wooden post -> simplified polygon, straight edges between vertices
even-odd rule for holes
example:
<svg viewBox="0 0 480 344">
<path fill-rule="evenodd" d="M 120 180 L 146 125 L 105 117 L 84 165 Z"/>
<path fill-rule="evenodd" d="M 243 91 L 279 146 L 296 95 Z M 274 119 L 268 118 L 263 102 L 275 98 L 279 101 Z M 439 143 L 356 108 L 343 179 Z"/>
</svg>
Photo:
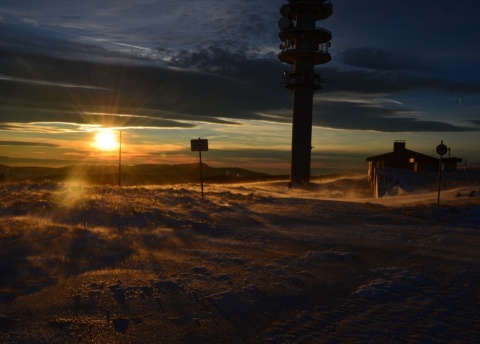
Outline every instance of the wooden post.
<svg viewBox="0 0 480 344">
<path fill-rule="evenodd" d="M 198 140 L 194 139 L 195 140 L 191 140 L 191 151 L 198 151 L 199 153 L 200 174 L 201 188 L 202 200 L 204 197 L 203 176 L 202 156 L 201 153 L 203 151 L 208 151 L 208 140 L 206 139 L 201 139 L 199 136 Z"/>
<path fill-rule="evenodd" d="M 200 170 L 200 175 L 201 187 L 201 191 L 202 199 L 204 198 L 204 194 L 203 179 L 203 173 L 202 160 L 201 151 L 199 151 Z"/>
</svg>

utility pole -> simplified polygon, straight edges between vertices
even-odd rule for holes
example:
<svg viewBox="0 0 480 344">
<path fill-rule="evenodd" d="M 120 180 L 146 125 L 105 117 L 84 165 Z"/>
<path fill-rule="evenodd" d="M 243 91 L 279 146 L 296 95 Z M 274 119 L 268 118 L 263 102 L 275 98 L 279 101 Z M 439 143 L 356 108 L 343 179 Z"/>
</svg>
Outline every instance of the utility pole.
<svg viewBox="0 0 480 344">
<path fill-rule="evenodd" d="M 123 131 L 119 130 L 119 154 L 118 171 L 118 185 L 120 189 L 121 187 L 121 160 L 122 142 L 122 132 Z"/>
</svg>

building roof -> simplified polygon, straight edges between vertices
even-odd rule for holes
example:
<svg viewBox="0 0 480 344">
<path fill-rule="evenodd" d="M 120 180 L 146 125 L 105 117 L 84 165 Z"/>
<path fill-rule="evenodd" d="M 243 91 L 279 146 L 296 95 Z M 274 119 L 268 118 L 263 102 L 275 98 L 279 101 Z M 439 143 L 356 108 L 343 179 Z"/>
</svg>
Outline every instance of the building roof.
<svg viewBox="0 0 480 344">
<path fill-rule="evenodd" d="M 388 167 L 404 169 L 419 168 L 423 170 L 428 169 L 432 170 L 439 167 L 440 158 L 435 157 L 416 152 L 408 149 L 406 149 L 406 142 L 402 140 L 398 140 L 394 141 L 393 152 L 367 157 L 365 161 L 374 165 L 380 164 L 384 167 Z M 441 162 L 450 170 L 456 169 L 457 163 L 463 162 L 461 158 L 451 157 L 444 157 Z"/>
<path fill-rule="evenodd" d="M 410 157 L 415 159 L 416 160 L 426 161 L 430 161 L 434 160 L 438 162 L 440 160 L 437 158 L 433 157 L 420 153 L 408 149 L 404 149 L 404 150 L 400 152 L 396 151 L 368 157 L 364 160 L 367 162 L 372 161 L 379 161 L 395 157 L 401 154 L 402 155 Z"/>
</svg>

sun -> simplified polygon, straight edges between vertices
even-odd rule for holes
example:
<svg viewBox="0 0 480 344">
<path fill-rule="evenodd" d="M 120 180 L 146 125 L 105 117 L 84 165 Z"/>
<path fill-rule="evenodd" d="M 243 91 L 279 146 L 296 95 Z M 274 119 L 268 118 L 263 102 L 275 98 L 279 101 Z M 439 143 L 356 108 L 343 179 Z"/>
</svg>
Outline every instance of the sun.
<svg viewBox="0 0 480 344">
<path fill-rule="evenodd" d="M 108 129 L 104 129 L 96 132 L 94 145 L 99 149 L 108 151 L 109 150 L 113 150 L 118 148 L 119 144 L 116 132 L 113 131 Z"/>
</svg>

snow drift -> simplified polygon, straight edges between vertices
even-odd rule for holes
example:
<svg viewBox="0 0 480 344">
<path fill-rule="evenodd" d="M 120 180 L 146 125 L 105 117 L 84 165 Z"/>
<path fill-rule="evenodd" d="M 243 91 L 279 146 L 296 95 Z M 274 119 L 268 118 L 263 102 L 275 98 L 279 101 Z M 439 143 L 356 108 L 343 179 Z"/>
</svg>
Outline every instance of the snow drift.
<svg viewBox="0 0 480 344">
<path fill-rule="evenodd" d="M 407 193 L 376 200 L 367 196 L 356 178 L 348 180 L 328 181 L 289 191 L 285 182 L 257 183 L 238 185 L 207 185 L 204 201 L 196 185 L 136 187 L 88 186 L 70 183 L 17 183 L 0 185 L 0 341 L 7 343 L 124 342 L 191 343 L 391 342 L 451 342 L 474 343 L 480 332 L 478 303 L 479 267 L 479 187 L 471 185 L 444 191 L 441 207 L 436 207 L 436 193 Z"/>
</svg>

